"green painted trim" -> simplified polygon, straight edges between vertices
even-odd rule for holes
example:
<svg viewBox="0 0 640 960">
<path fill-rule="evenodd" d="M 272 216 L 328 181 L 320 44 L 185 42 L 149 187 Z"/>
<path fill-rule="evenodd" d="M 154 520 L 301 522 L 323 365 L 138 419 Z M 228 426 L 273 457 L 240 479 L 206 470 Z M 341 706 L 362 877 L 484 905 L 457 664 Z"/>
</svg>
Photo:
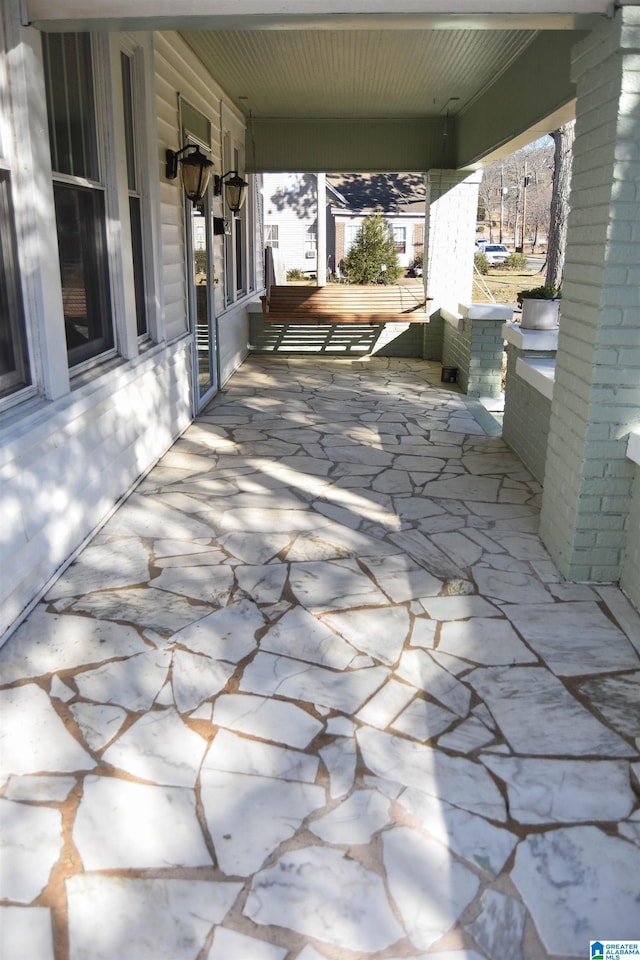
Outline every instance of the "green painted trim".
<svg viewBox="0 0 640 960">
<path fill-rule="evenodd" d="M 503 146 L 505 154 L 514 149 L 514 141 L 526 133 L 522 143 L 530 142 L 533 138 L 530 132 L 535 131 L 539 137 L 553 130 L 561 123 L 572 118 L 576 88 L 570 77 L 572 49 L 586 36 L 584 32 L 549 31 L 538 34 L 522 54 L 483 95 L 476 100 L 472 107 L 457 119 L 457 151 L 454 166 L 460 168 L 471 167 Z M 553 116 L 553 121 L 545 121 Z"/>
<path fill-rule="evenodd" d="M 423 172 L 434 167 L 450 167 L 456 141 L 452 135 L 444 136 L 444 119 L 316 119 L 252 119 L 250 126 L 252 148 L 247 159 L 247 172 L 314 172 L 320 170 L 330 173 L 349 172 L 372 173 L 399 170 L 406 172 Z"/>
</svg>

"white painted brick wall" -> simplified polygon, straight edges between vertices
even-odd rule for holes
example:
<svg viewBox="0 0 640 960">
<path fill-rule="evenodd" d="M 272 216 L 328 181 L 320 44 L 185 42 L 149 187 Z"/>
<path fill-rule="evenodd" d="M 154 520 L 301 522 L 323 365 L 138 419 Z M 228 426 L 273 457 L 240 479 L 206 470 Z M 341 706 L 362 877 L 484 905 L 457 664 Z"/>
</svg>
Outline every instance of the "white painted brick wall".
<svg viewBox="0 0 640 960">
<path fill-rule="evenodd" d="M 640 9 L 626 6 L 610 21 L 603 22 L 579 47 L 573 65 L 578 97 L 571 204 L 556 374 L 541 523 L 542 536 L 563 573 L 574 579 L 619 579 L 626 517 L 631 505 L 632 470 L 625 456 L 627 434 L 640 418 L 640 160 L 640 47 Z"/>
<path fill-rule="evenodd" d="M 472 299 L 473 262 L 479 186 L 481 172 L 470 174 L 451 170 L 431 170 L 426 176 L 427 204 L 424 262 L 428 296 L 432 298 L 429 308 L 434 311 L 442 307 L 455 311 L 459 302 L 470 303 Z"/>
</svg>

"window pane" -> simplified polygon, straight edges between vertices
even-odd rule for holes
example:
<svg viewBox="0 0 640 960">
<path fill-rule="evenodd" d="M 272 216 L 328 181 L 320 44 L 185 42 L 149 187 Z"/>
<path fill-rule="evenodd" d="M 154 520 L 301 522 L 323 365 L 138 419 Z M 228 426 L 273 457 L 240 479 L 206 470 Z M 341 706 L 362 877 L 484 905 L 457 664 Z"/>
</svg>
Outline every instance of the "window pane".
<svg viewBox="0 0 640 960">
<path fill-rule="evenodd" d="M 54 184 L 54 192 L 67 345 L 70 366 L 97 355 L 113 346 L 113 335 L 110 319 L 110 301 L 106 262 L 104 195 L 99 191 L 61 184 Z"/>
<path fill-rule="evenodd" d="M 396 253 L 404 254 L 406 251 L 406 228 L 394 226 L 392 232 L 394 243 Z"/>
<path fill-rule="evenodd" d="M 125 144 L 128 180 L 128 188 L 130 192 L 129 204 L 133 267 L 134 277 L 137 330 L 138 336 L 147 336 L 148 330 L 146 305 L 143 242 L 142 204 L 138 187 L 136 126 L 138 117 L 136 112 L 134 59 L 122 51 L 121 56 Z"/>
<path fill-rule="evenodd" d="M 26 359 L 26 343 L 20 286 L 15 254 L 15 239 L 12 227 L 13 219 L 10 207 L 9 184 L 8 174 L 0 171 L 0 397 L 5 396 L 29 384 L 30 380 Z"/>
<path fill-rule="evenodd" d="M 142 230 L 141 211 L 141 203 L 139 197 L 131 196 L 129 202 L 133 262 L 136 310 L 138 336 L 144 336 L 148 333 L 146 310 Z"/>
<path fill-rule="evenodd" d="M 245 288 L 244 253 L 244 221 L 242 216 L 235 218 L 235 250 L 236 272 L 236 294 L 244 292 Z"/>
<path fill-rule="evenodd" d="M 265 231 L 265 246 L 269 246 L 273 248 L 278 248 L 279 244 L 279 226 L 272 224 L 266 224 L 264 229 Z"/>
<path fill-rule="evenodd" d="M 134 109 L 132 79 L 132 63 L 130 57 L 123 53 L 121 55 L 122 75 L 125 139 L 128 180 L 128 189 L 134 192 L 137 188 L 134 124 Z"/>
<path fill-rule="evenodd" d="M 52 168 L 55 172 L 81 177 L 98 181 L 99 177 L 90 38 L 88 34 L 42 34 Z"/>
</svg>

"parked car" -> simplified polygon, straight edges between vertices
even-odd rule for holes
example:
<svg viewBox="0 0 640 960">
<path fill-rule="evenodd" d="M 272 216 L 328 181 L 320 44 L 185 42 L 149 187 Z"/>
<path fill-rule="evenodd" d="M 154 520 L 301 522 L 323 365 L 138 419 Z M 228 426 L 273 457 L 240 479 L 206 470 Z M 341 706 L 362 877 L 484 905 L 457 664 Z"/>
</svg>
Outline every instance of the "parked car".
<svg viewBox="0 0 640 960">
<path fill-rule="evenodd" d="M 475 240 L 475 245 L 478 250 L 483 250 L 486 244 L 490 243 L 489 242 L 486 238 L 479 238 Z"/>
<path fill-rule="evenodd" d="M 502 263 L 509 257 L 510 252 L 504 245 L 498 244 L 484 244 L 482 251 L 490 265 L 497 265 Z"/>
</svg>

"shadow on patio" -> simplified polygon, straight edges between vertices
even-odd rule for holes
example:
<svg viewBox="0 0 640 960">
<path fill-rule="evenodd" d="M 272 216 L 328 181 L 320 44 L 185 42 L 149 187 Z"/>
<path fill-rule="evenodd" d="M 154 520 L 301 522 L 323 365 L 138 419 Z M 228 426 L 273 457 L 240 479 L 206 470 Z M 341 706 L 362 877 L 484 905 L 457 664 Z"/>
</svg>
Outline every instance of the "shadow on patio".
<svg viewBox="0 0 640 960">
<path fill-rule="evenodd" d="M 618 589 L 563 583 L 536 536 L 539 488 L 499 438 L 487 436 L 456 389 L 439 384 L 440 365 L 411 360 L 253 358 L 249 360 L 64 574 L 0 653 L 3 730 L 0 783 L 2 957 L 13 960 L 327 960 L 438 957 L 442 960 L 585 958 L 590 939 L 639 937 L 640 620 Z"/>
</svg>

